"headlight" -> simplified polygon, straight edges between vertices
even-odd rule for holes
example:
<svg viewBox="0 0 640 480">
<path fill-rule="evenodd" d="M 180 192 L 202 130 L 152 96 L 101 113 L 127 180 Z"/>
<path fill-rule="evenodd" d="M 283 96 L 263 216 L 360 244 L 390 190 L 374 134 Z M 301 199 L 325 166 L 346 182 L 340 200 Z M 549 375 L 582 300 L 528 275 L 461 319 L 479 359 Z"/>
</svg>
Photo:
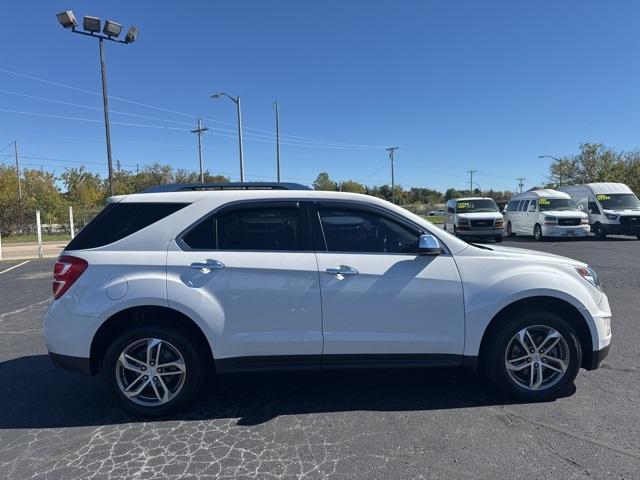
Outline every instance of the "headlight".
<svg viewBox="0 0 640 480">
<path fill-rule="evenodd" d="M 581 224 L 586 225 L 589 223 L 588 218 L 584 217 L 586 218 L 581 218 Z"/>
<path fill-rule="evenodd" d="M 553 216 L 544 216 L 544 222 L 547 224 L 556 224 L 557 222 L 557 217 Z"/>
<path fill-rule="evenodd" d="M 469 225 L 469 219 L 461 218 L 457 220 L 458 225 Z"/>
<path fill-rule="evenodd" d="M 605 214 L 605 215 L 608 220 L 617 220 L 618 216 L 614 214 L 607 214 L 609 213 Z"/>
<path fill-rule="evenodd" d="M 578 273 L 588 282 L 593 286 L 600 291 L 602 291 L 602 287 L 596 272 L 589 266 L 584 267 L 582 266 L 576 266 L 575 268 Z"/>
</svg>

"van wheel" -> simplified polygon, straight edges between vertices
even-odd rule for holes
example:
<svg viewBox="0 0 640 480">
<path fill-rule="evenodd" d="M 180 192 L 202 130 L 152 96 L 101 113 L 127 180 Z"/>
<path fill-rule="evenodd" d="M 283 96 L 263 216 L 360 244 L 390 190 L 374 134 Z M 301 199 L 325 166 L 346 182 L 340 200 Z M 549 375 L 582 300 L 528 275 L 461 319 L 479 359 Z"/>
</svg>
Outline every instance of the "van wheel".
<svg viewBox="0 0 640 480">
<path fill-rule="evenodd" d="M 507 224 L 506 231 L 507 229 L 507 235 L 510 237 L 512 237 L 516 235 L 513 231 L 512 229 L 512 225 L 510 221 Z"/>
<path fill-rule="evenodd" d="M 204 363 L 196 348 L 197 342 L 189 336 L 164 326 L 149 325 L 137 327 L 122 334 L 112 343 L 105 354 L 102 373 L 108 389 L 123 409 L 133 414 L 150 417 L 164 416 L 174 412 L 192 400 L 200 391 L 204 378 Z"/>
<path fill-rule="evenodd" d="M 497 243 L 501 243 L 503 240 L 503 236 L 496 236 L 495 238 L 495 242 Z"/>
<path fill-rule="evenodd" d="M 582 360 L 581 347 L 575 331 L 568 322 L 555 313 L 540 310 L 517 314 L 515 318 L 504 318 L 502 328 L 494 329 L 494 336 L 490 338 L 485 353 L 482 366 L 495 385 L 508 394 L 527 401 L 541 401 L 553 399 L 575 380 Z"/>
<path fill-rule="evenodd" d="M 600 223 L 596 223 L 593 227 L 593 231 L 595 236 L 598 240 L 602 240 L 606 239 L 606 234 L 603 229 Z"/>
<path fill-rule="evenodd" d="M 543 237 L 541 227 L 538 223 L 534 227 L 533 235 L 535 240 L 538 241 L 542 241 L 543 239 Z"/>
</svg>

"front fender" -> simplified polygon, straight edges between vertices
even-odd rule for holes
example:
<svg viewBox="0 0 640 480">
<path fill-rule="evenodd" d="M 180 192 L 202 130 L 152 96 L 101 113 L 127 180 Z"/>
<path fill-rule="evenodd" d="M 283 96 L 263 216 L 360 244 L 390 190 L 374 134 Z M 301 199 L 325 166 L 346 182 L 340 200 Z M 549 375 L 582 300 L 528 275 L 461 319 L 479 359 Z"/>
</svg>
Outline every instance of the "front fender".
<svg viewBox="0 0 640 480">
<path fill-rule="evenodd" d="M 505 308 L 520 300 L 536 297 L 549 297 L 566 302 L 578 310 L 587 324 L 594 349 L 599 349 L 598 332 L 595 318 L 600 312 L 598 308 L 602 296 L 586 282 L 573 273 L 571 265 L 545 264 L 531 264 L 513 265 L 514 261 L 505 262 L 505 267 L 490 275 L 486 274 L 494 269 L 465 266 L 464 259 L 459 265 L 463 282 L 465 301 L 465 340 L 464 355 L 478 356 L 483 335 L 493 318 Z"/>
</svg>

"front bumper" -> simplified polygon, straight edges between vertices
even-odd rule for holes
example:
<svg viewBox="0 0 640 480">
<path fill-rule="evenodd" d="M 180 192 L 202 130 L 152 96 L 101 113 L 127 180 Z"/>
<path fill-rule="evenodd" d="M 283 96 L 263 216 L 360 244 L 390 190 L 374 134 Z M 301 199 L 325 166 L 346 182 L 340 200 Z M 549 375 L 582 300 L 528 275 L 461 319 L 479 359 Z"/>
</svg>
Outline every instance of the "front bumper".
<svg viewBox="0 0 640 480">
<path fill-rule="evenodd" d="M 588 370 L 593 370 L 598 369 L 604 359 L 608 356 L 610 348 L 610 344 L 601 349 L 593 351 L 591 357 L 589 364 L 584 366 Z"/>
<path fill-rule="evenodd" d="M 613 234 L 628 235 L 635 236 L 640 235 L 640 225 L 632 225 L 612 224 L 600 223 L 601 227 L 605 234 Z"/>
<path fill-rule="evenodd" d="M 456 228 L 456 234 L 460 237 L 466 237 L 470 238 L 475 237 L 496 237 L 504 235 L 504 228 L 482 229 L 464 229 Z"/>
<path fill-rule="evenodd" d="M 543 236 L 552 237 L 587 237 L 590 231 L 590 226 L 587 224 L 583 225 L 568 226 L 552 225 L 542 225 L 542 232 Z"/>
<path fill-rule="evenodd" d="M 78 357 L 65 355 L 49 352 L 49 357 L 54 365 L 63 369 L 87 375 L 92 375 L 91 363 L 89 358 Z"/>
</svg>

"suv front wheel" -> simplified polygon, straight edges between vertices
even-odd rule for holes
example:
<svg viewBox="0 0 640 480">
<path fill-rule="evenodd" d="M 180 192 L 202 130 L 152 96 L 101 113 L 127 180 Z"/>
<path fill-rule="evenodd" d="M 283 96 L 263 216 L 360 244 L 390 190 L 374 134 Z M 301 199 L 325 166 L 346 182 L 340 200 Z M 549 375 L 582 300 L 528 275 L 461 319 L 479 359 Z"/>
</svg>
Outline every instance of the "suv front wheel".
<svg viewBox="0 0 640 480">
<path fill-rule="evenodd" d="M 576 378 L 581 362 L 581 348 L 575 331 L 567 321 L 555 313 L 543 311 L 535 311 L 522 314 L 511 323 L 506 318 L 489 340 L 483 365 L 492 381 L 502 390 L 511 395 L 527 401 L 540 401 L 553 399 Z"/>
<path fill-rule="evenodd" d="M 197 343 L 186 334 L 160 325 L 156 326 L 139 326 L 124 333 L 113 341 L 105 354 L 102 374 L 109 390 L 124 409 L 133 414 L 151 417 L 162 416 L 172 413 L 193 399 L 198 393 L 202 385 L 204 377 L 203 363 L 196 348 Z"/>
</svg>

